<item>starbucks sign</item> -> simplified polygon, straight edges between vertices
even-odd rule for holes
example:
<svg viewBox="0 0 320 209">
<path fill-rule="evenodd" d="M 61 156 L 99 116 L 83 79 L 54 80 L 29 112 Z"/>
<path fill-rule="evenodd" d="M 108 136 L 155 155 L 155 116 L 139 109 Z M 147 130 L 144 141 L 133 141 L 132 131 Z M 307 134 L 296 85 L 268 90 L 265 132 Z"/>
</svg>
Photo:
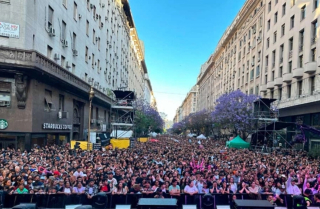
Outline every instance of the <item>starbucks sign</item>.
<svg viewBox="0 0 320 209">
<path fill-rule="evenodd" d="M 0 130 L 3 130 L 7 128 L 8 126 L 8 122 L 4 119 L 0 119 Z"/>
</svg>

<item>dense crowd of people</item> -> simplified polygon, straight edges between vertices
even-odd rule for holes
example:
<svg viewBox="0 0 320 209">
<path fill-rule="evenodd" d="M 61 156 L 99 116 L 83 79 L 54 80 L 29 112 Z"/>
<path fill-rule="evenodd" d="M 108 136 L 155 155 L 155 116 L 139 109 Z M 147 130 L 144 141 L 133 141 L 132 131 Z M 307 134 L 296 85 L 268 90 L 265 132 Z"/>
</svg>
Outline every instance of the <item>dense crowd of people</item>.
<svg viewBox="0 0 320 209">
<path fill-rule="evenodd" d="M 245 194 L 254 199 L 261 199 L 261 195 L 267 195 L 269 201 L 279 205 L 283 204 L 282 194 L 302 195 L 308 204 L 320 206 L 320 165 L 318 159 L 310 159 L 305 152 L 292 150 L 284 152 L 278 151 L 267 154 L 257 152 L 246 149 L 225 149 L 225 142 L 213 140 L 200 140 L 174 136 L 161 136 L 156 142 L 136 143 L 134 148 L 86 151 L 81 149 L 77 150 L 72 149 L 68 146 L 36 147 L 29 152 L 20 150 L 8 149 L 2 149 L 0 157 L 0 190 L 4 190 L 8 194 L 84 194 L 89 199 L 100 192 L 115 194 L 144 194 L 157 198 L 163 198 L 167 195 L 177 197 L 183 193 L 192 196 L 196 194 L 229 194 L 235 198 L 240 194 Z"/>
</svg>

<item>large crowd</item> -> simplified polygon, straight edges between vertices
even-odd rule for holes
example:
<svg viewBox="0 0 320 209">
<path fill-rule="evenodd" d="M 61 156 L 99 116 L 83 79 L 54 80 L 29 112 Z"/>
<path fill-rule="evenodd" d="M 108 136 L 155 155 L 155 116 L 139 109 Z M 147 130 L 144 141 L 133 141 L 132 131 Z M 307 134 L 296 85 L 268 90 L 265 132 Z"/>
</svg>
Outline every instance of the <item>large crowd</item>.
<svg viewBox="0 0 320 209">
<path fill-rule="evenodd" d="M 89 199 L 100 192 L 115 194 L 144 194 L 157 198 L 162 198 L 166 195 L 177 197 L 183 193 L 192 196 L 196 194 L 234 194 L 234 199 L 240 194 L 245 194 L 254 199 L 260 199 L 262 195 L 267 195 L 270 202 L 281 205 L 283 201 L 282 194 L 297 195 L 302 195 L 309 205 L 320 206 L 320 165 L 318 159 L 310 159 L 305 152 L 292 150 L 284 152 L 280 150 L 268 154 L 242 149 L 225 149 L 225 142 L 214 140 L 200 140 L 174 136 L 159 137 L 157 142 L 136 143 L 134 148 L 85 151 L 80 149 L 76 150 L 72 149 L 68 146 L 36 147 L 29 152 L 20 150 L 8 149 L 2 149 L 0 157 L 0 190 L 4 190 L 8 194 L 84 194 Z"/>
</svg>

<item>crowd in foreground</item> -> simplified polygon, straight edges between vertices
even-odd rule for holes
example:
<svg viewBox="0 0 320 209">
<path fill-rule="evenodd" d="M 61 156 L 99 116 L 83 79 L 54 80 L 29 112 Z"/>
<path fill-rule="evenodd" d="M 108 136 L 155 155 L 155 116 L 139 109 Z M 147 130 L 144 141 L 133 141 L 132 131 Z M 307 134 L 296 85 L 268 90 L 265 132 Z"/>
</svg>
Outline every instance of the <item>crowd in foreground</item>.
<svg viewBox="0 0 320 209">
<path fill-rule="evenodd" d="M 225 142 L 213 140 L 200 140 L 178 137 L 164 136 L 158 138 L 158 142 L 136 143 L 134 148 L 119 150 L 96 150 L 92 151 L 74 150 L 67 146 L 60 147 L 56 146 L 39 148 L 34 148 L 30 152 L 11 149 L 2 150 L 0 157 L 0 190 L 4 190 L 8 194 L 84 194 L 90 199 L 99 192 L 115 194 L 144 194 L 157 198 L 163 198 L 167 195 L 175 197 L 179 197 L 182 193 L 192 196 L 196 194 L 229 194 L 235 198 L 240 194 L 245 194 L 254 199 L 261 199 L 261 195 L 267 195 L 270 202 L 279 205 L 283 204 L 283 194 L 303 195 L 308 205 L 320 206 L 320 168 L 319 160 L 311 159 L 303 151 L 276 152 L 268 154 L 259 153 L 245 149 L 225 149 Z"/>
</svg>

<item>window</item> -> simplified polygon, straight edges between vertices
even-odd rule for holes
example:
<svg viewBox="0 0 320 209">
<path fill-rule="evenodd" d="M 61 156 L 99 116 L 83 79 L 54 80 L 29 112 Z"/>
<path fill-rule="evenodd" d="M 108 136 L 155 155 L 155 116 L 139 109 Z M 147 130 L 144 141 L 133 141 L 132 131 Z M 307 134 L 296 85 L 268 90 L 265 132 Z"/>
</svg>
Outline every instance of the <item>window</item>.
<svg viewBox="0 0 320 209">
<path fill-rule="evenodd" d="M 286 13 L 286 4 L 285 2 L 282 6 L 282 15 L 283 17 Z"/>
<path fill-rule="evenodd" d="M 88 64 L 88 59 L 89 55 L 88 52 L 89 54 L 88 49 L 88 47 L 86 47 L 85 50 L 85 60 Z"/>
<path fill-rule="evenodd" d="M 276 67 L 275 66 L 276 53 L 275 49 L 273 52 L 272 50 L 272 68 Z"/>
<path fill-rule="evenodd" d="M 303 55 L 300 55 L 299 58 L 299 67 L 302 68 L 303 66 Z"/>
<path fill-rule="evenodd" d="M 279 69 L 279 73 L 278 77 L 282 77 L 283 73 L 283 68 L 282 65 Z"/>
<path fill-rule="evenodd" d="M 313 76 L 309 78 L 310 80 L 310 92 L 312 95 L 315 90 L 315 76 Z"/>
<path fill-rule="evenodd" d="M 100 60 L 98 59 L 97 63 L 98 63 L 97 65 L 97 69 L 99 70 L 97 70 L 99 74 L 100 72 Z"/>
<path fill-rule="evenodd" d="M 61 55 L 61 65 L 62 67 L 66 67 L 66 64 L 65 57 Z"/>
<path fill-rule="evenodd" d="M 253 68 L 250 72 L 250 80 L 251 82 L 254 78 L 254 70 Z"/>
<path fill-rule="evenodd" d="M 288 73 L 291 73 L 292 71 L 292 62 L 291 60 L 288 64 Z"/>
<path fill-rule="evenodd" d="M 304 39 L 304 29 L 300 31 L 299 34 L 299 52 L 302 52 L 303 51 Z"/>
<path fill-rule="evenodd" d="M 278 2 L 278 0 L 275 0 L 275 6 Z"/>
<path fill-rule="evenodd" d="M 253 93 L 253 88 L 250 88 L 249 94 L 252 95 Z"/>
<path fill-rule="evenodd" d="M 45 109 L 49 111 L 52 109 L 52 91 L 45 89 L 45 99 L 44 97 L 45 101 Z"/>
<path fill-rule="evenodd" d="M 87 9 L 90 10 L 90 0 L 87 0 Z"/>
<path fill-rule="evenodd" d="M 290 83 L 287 87 L 287 98 L 291 98 L 291 85 Z"/>
<path fill-rule="evenodd" d="M 285 25 L 284 23 L 281 27 L 281 37 L 285 35 Z"/>
<path fill-rule="evenodd" d="M 283 99 L 282 98 L 282 88 L 279 88 L 278 91 L 279 95 L 278 93 L 279 97 L 279 100 Z"/>
<path fill-rule="evenodd" d="M 247 73 L 246 76 L 247 80 L 246 78 L 248 84 L 249 80 L 249 73 Z"/>
<path fill-rule="evenodd" d="M 258 95 L 259 95 L 259 86 L 258 84 L 255 88 L 255 94 Z"/>
<path fill-rule="evenodd" d="M 86 26 L 86 35 L 89 36 L 89 21 L 87 19 Z"/>
<path fill-rule="evenodd" d="M 63 20 L 62 22 L 62 32 L 61 30 L 62 39 L 65 40 L 66 38 L 66 24 Z"/>
<path fill-rule="evenodd" d="M 268 20 L 267 25 L 267 30 L 270 30 L 270 20 Z"/>
<path fill-rule="evenodd" d="M 291 0 L 291 6 L 294 6 L 296 2 L 296 0 Z"/>
<path fill-rule="evenodd" d="M 65 6 L 67 9 L 67 0 L 63 0 L 63 4 L 62 2 L 63 6 Z"/>
<path fill-rule="evenodd" d="M 301 20 L 304 20 L 306 15 L 306 5 L 304 5 L 301 9 Z"/>
<path fill-rule="evenodd" d="M 274 81 L 275 75 L 275 71 L 272 71 L 271 77 L 271 81 Z"/>
<path fill-rule="evenodd" d="M 256 77 L 259 77 L 260 73 L 260 65 L 257 65 L 256 70 Z"/>
<path fill-rule="evenodd" d="M 270 44 L 270 38 L 267 38 L 267 40 L 266 47 L 269 48 Z"/>
<path fill-rule="evenodd" d="M 48 44 L 47 47 L 47 56 L 50 60 L 52 57 L 52 46 L 51 48 Z"/>
<path fill-rule="evenodd" d="M 295 16 L 293 15 L 290 19 L 290 27 L 291 29 L 294 28 L 294 20 Z"/>
<path fill-rule="evenodd" d="M 317 20 L 316 20 L 312 22 L 312 32 L 311 30 L 312 34 L 312 43 L 313 45 L 316 41 L 317 37 Z"/>
<path fill-rule="evenodd" d="M 270 92 L 270 98 L 273 99 L 274 97 L 274 91 L 272 89 Z"/>
<path fill-rule="evenodd" d="M 96 34 L 95 35 L 95 30 L 93 28 L 93 38 L 92 38 L 93 40 L 93 44 L 95 44 Z"/>
<path fill-rule="evenodd" d="M 268 67 L 269 59 L 268 55 L 267 57 L 266 55 L 266 67 Z"/>
<path fill-rule="evenodd" d="M 95 63 L 94 60 L 94 56 L 95 56 L 92 52 L 92 68 L 94 68 Z"/>
<path fill-rule="evenodd" d="M 75 74 L 75 69 L 76 71 L 75 67 L 76 68 L 75 64 L 72 64 L 72 73 Z"/>
<path fill-rule="evenodd" d="M 64 95 L 59 95 L 59 111 L 62 111 L 63 113 L 64 109 Z"/>
<path fill-rule="evenodd" d="M 293 37 L 289 39 L 289 51 L 292 51 L 293 49 Z"/>
<path fill-rule="evenodd" d="M 13 83 L 9 82 L 0 81 L 0 103 L 1 103 L 0 107 L 9 107 L 11 102 L 11 98 L 12 84 Z"/>
<path fill-rule="evenodd" d="M 272 11 L 271 10 L 271 0 L 268 4 L 268 12 Z"/>
<path fill-rule="evenodd" d="M 84 79 L 87 83 L 88 78 L 88 74 L 86 72 L 85 75 Z"/>
<path fill-rule="evenodd" d="M 276 24 L 278 20 L 278 13 L 277 11 L 274 15 L 274 24 Z"/>
<path fill-rule="evenodd" d="M 274 38 L 273 36 L 274 39 L 274 43 L 276 43 L 277 39 L 277 31 L 274 32 Z"/>
<path fill-rule="evenodd" d="M 265 84 L 267 84 L 268 78 L 267 80 L 268 77 L 269 76 L 265 75 Z"/>
<path fill-rule="evenodd" d="M 318 8 L 319 4 L 319 0 L 313 0 L 313 8 L 314 10 Z"/>
<path fill-rule="evenodd" d="M 298 95 L 301 96 L 302 94 L 302 87 L 303 81 L 302 80 L 297 82 L 298 88 Z"/>
<path fill-rule="evenodd" d="M 280 63 L 284 62 L 283 61 L 283 56 L 284 46 L 283 43 L 280 47 Z"/>
<path fill-rule="evenodd" d="M 73 33 L 72 45 L 72 49 L 75 50 L 76 48 L 76 35 L 77 34 Z"/>
<path fill-rule="evenodd" d="M 316 60 L 316 48 L 312 48 L 314 49 L 311 49 L 311 61 L 315 62 Z"/>
<path fill-rule="evenodd" d="M 53 28 L 53 19 L 54 9 L 53 11 L 52 7 L 49 6 L 48 11 L 48 24 L 47 22 L 48 25 L 47 26 L 49 30 L 52 26 Z"/>
<path fill-rule="evenodd" d="M 78 16 L 77 5 L 75 1 L 74 3 L 74 8 L 73 15 L 75 20 L 78 20 Z"/>
</svg>

